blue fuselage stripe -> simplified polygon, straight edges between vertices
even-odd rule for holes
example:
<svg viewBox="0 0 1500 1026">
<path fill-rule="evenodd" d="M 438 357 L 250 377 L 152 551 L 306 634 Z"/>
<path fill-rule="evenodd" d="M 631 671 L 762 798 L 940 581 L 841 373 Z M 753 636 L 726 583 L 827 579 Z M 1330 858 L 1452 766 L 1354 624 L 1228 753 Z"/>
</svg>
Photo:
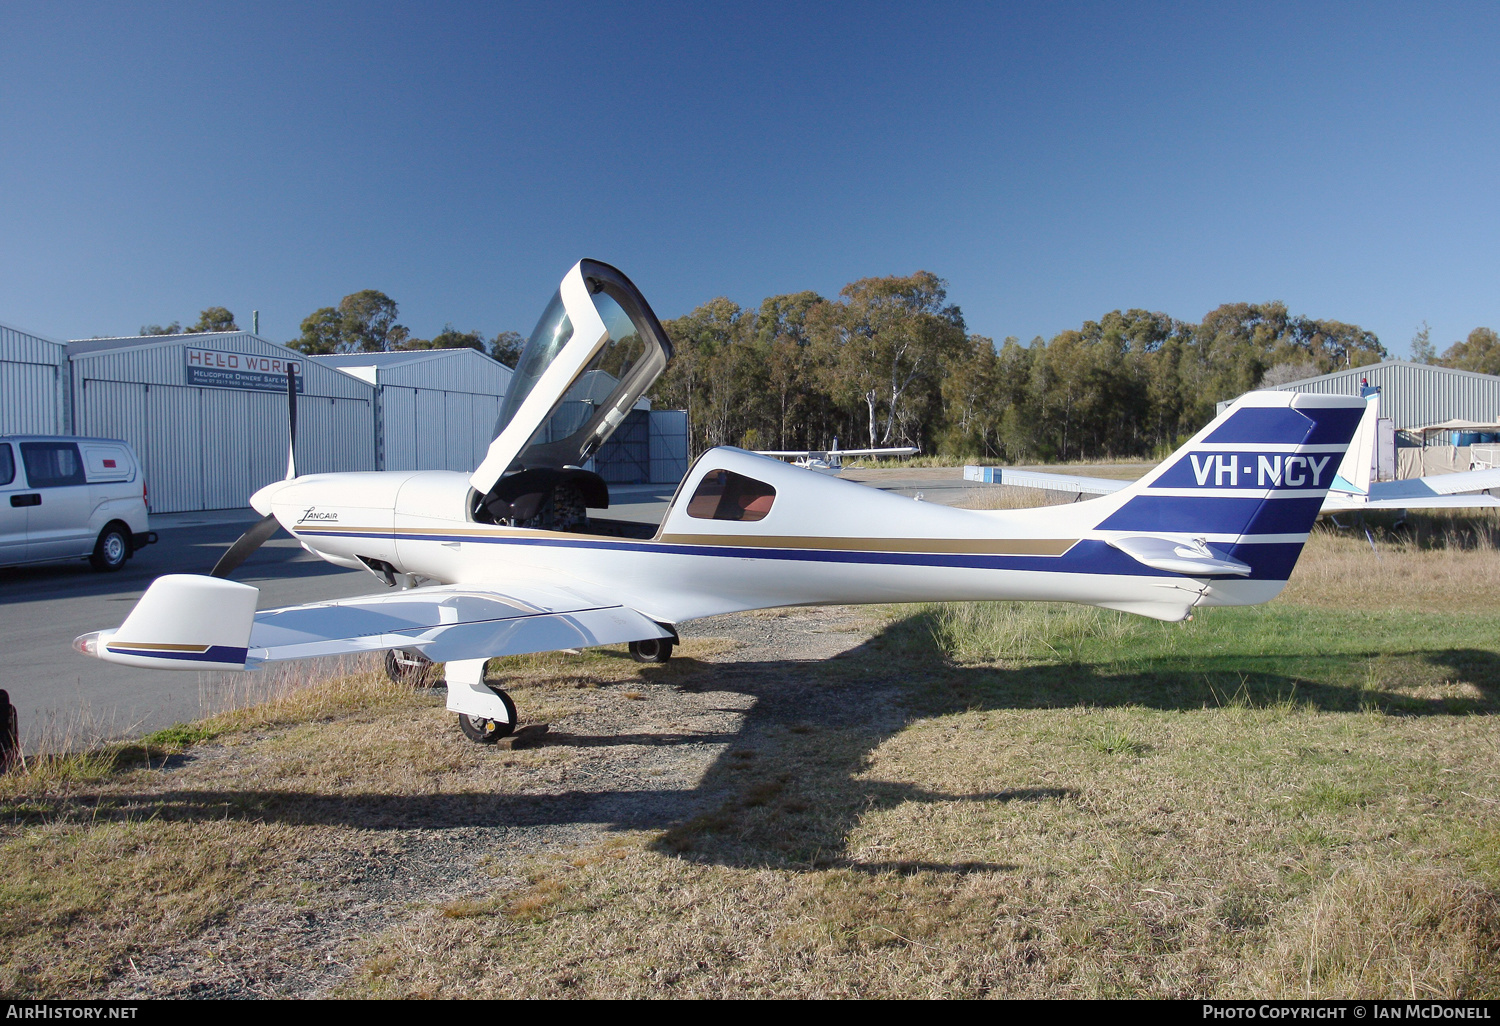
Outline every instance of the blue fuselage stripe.
<svg viewBox="0 0 1500 1026">
<path fill-rule="evenodd" d="M 766 559 L 782 561 L 1005 570 L 1104 575 L 1172 577 L 1184 576 L 1151 568 L 1099 540 L 1082 540 L 1060 556 L 1045 556 L 796 549 L 753 546 L 700 545 L 572 537 L 552 539 L 533 536 L 465 535 L 459 538 L 446 534 L 323 532 L 303 530 L 299 535 L 346 538 L 365 537 L 387 540 L 455 542 L 548 547 L 746 559 Z M 1232 555 L 1254 568 L 1248 579 L 1285 579 L 1302 547 L 1301 543 L 1235 544 Z"/>
</svg>

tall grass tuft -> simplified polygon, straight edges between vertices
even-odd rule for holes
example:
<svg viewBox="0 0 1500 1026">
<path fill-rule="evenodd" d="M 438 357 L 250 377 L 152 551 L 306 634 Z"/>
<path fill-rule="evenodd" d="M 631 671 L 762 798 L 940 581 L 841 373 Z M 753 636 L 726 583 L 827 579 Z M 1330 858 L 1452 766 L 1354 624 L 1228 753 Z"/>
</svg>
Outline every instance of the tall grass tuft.
<svg viewBox="0 0 1500 1026">
<path fill-rule="evenodd" d="M 1151 622 L 1114 611 L 1061 603 L 965 602 L 938 604 L 921 608 L 929 621 L 933 642 L 939 650 L 958 663 L 1024 663 L 1073 659 L 1080 643 L 1122 640 L 1139 635 Z"/>
<path fill-rule="evenodd" d="M 1500 896 L 1444 870 L 1369 865 L 1338 872 L 1279 919 L 1257 989 L 1267 997 L 1362 999 L 1399 996 L 1411 999 L 1495 997 L 1500 932 Z"/>
</svg>

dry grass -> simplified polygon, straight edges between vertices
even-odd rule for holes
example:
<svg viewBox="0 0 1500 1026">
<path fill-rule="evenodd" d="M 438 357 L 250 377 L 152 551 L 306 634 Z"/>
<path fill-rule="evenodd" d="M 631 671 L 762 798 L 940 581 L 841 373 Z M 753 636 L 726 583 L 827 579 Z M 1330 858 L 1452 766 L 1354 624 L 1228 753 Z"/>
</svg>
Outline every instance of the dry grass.
<svg viewBox="0 0 1500 1026">
<path fill-rule="evenodd" d="M 40 762 L 0 781 L 0 990 L 11 997 L 187 992 L 186 951 L 204 979 L 251 977 L 259 993 L 367 996 L 1500 997 L 1500 653 L 1493 637 L 1495 532 L 1488 519 L 1420 522 L 1411 537 L 1315 532 L 1285 596 L 1264 608 L 1211 611 L 1184 625 L 1077 607 L 975 603 L 891 609 L 842 656 L 815 664 L 735 651 L 732 640 L 688 640 L 667 666 L 639 667 L 616 648 L 495 662 L 526 719 L 551 721 L 553 744 L 502 752 L 463 741 L 437 693 L 394 688 L 371 668 L 274 685 L 268 701 L 138 742 Z M 742 619 L 750 634 L 794 631 L 805 613 L 778 609 Z M 267 977 L 259 967 L 298 948 L 324 975 Z M 375 910 L 309 941 L 306 925 L 362 903 Z"/>
<path fill-rule="evenodd" d="M 1286 601 L 1334 609 L 1359 604 L 1416 611 L 1500 611 L 1500 589 L 1482 586 L 1485 581 L 1500 580 L 1500 524 L 1492 512 L 1466 515 L 1414 514 L 1400 530 L 1392 530 L 1389 518 L 1373 519 L 1367 530 L 1354 526 L 1342 530 L 1325 519 L 1314 532 L 1283 596 Z"/>
</svg>

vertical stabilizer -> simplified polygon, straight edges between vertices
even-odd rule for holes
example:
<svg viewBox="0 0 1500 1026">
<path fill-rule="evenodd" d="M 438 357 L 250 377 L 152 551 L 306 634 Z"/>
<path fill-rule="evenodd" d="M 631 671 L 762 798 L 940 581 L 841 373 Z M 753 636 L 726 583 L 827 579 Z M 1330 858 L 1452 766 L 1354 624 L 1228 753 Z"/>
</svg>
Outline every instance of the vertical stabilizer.
<svg viewBox="0 0 1500 1026">
<path fill-rule="evenodd" d="M 1377 444 L 1377 428 L 1379 424 L 1380 392 L 1379 388 L 1366 388 L 1366 408 L 1343 460 L 1340 465 L 1330 490 L 1364 496 L 1369 494 L 1371 484 L 1374 479 L 1378 459 Z"/>
<path fill-rule="evenodd" d="M 1164 576 L 1161 595 L 1143 600 L 1095 603 L 1168 619 L 1181 617 L 1193 604 L 1255 604 L 1275 596 L 1287 581 L 1364 413 L 1366 400 L 1349 396 L 1266 391 L 1247 393 L 1151 473 L 1119 492 L 1077 507 L 1099 504 L 1110 511 L 1099 519 L 1091 535 L 1147 570 Z M 1173 597 L 1170 591 L 1190 588 L 1183 578 L 1197 578 L 1193 598 Z"/>
</svg>

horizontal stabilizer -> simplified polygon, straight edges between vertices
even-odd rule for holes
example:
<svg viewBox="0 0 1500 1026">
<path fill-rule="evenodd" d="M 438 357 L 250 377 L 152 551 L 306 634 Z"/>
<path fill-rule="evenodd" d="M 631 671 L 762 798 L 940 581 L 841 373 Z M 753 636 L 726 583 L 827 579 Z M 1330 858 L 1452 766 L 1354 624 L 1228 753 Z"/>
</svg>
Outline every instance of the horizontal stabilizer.
<svg viewBox="0 0 1500 1026">
<path fill-rule="evenodd" d="M 1202 540 L 1184 541 L 1161 536 L 1133 535 L 1106 539 L 1108 545 L 1125 553 L 1140 563 L 1150 568 L 1197 577 L 1225 575 L 1246 576 L 1252 572 L 1251 566 L 1214 549 Z"/>
</svg>

